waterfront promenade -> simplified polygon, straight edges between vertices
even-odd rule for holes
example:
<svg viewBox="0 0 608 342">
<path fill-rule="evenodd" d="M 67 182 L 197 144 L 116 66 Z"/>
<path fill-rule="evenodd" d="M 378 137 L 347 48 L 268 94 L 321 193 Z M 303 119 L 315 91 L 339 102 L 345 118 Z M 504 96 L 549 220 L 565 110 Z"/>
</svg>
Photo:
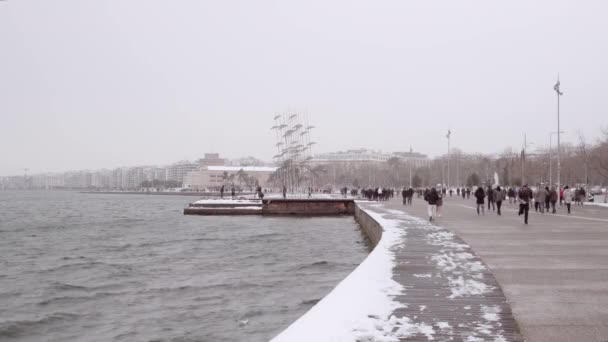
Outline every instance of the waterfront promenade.
<svg viewBox="0 0 608 342">
<path fill-rule="evenodd" d="M 522 217 L 517 216 L 516 206 L 506 203 L 503 207 L 503 215 L 499 216 L 491 210 L 484 216 L 476 215 L 474 198 L 448 197 L 444 200 L 443 215 L 433 224 L 445 228 L 464 240 L 489 268 L 505 295 L 525 339 L 532 342 L 541 341 L 553 342 L 562 341 L 608 341 L 608 208 L 589 206 L 574 206 L 572 215 L 566 215 L 565 207 L 558 210 L 558 214 L 537 214 L 531 211 L 529 225 L 524 225 Z M 426 204 L 421 198 L 414 197 L 413 206 L 402 206 L 400 198 L 381 203 L 381 207 L 394 212 L 402 211 L 427 221 Z"/>
</svg>

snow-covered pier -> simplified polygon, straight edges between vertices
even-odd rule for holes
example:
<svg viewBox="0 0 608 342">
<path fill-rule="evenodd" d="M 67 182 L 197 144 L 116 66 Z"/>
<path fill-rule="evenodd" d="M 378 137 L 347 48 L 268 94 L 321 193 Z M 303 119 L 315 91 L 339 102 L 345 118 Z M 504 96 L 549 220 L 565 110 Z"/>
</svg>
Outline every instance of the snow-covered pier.
<svg viewBox="0 0 608 342">
<path fill-rule="evenodd" d="M 267 198 L 262 200 L 250 199 L 235 200 L 225 199 L 203 199 L 190 204 L 184 211 L 184 215 L 289 215 L 312 216 L 341 215 L 353 215 L 355 211 L 354 199 L 330 198 L 290 198 L 286 199 L 280 198 Z"/>
</svg>

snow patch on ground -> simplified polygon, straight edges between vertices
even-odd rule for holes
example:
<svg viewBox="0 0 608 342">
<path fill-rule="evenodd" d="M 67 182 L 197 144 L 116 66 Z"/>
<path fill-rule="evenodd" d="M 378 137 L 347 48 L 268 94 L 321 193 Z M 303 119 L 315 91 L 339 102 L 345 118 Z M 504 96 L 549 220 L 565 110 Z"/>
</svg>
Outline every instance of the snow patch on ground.
<svg viewBox="0 0 608 342">
<path fill-rule="evenodd" d="M 608 208 L 608 203 L 591 202 L 584 202 L 584 205 L 588 205 L 604 207 Z"/>
<path fill-rule="evenodd" d="M 213 210 L 218 209 L 222 209 L 239 210 L 243 209 L 248 210 L 262 210 L 262 207 L 260 206 L 241 206 L 237 207 L 211 207 L 213 208 L 206 207 L 208 208 L 202 207 L 205 209 Z"/>
<path fill-rule="evenodd" d="M 451 292 L 450 299 L 478 295 L 482 295 L 493 290 L 495 288 L 488 285 L 483 282 L 483 272 L 488 269 L 473 253 L 465 252 L 471 248 L 467 244 L 456 242 L 456 237 L 453 233 L 445 231 L 439 231 L 428 234 L 427 241 L 429 244 L 441 247 L 438 254 L 431 255 L 431 259 L 448 279 Z"/>
<path fill-rule="evenodd" d="M 403 292 L 403 287 L 392 279 L 395 262 L 392 249 L 402 243 L 406 232 L 398 227 L 401 220 L 384 218 L 382 214 L 371 209 L 364 210 L 384 228 L 381 240 L 364 261 L 331 292 L 299 319 L 273 339 L 272 342 L 327 341 L 376 341 L 397 342 L 399 336 L 408 336 L 419 333 L 432 337 L 434 331 L 432 327 L 423 323 L 415 324 L 410 322 L 408 318 L 389 317 L 394 310 L 404 306 L 393 299 Z"/>
<path fill-rule="evenodd" d="M 257 204 L 257 205 L 261 204 L 261 200 L 250 200 L 234 199 L 236 200 L 228 199 L 202 199 L 195 202 L 193 203 L 196 204 Z"/>
<path fill-rule="evenodd" d="M 472 279 L 465 279 L 461 276 L 457 278 L 449 278 L 451 294 L 448 298 L 452 299 L 460 297 L 464 297 L 476 295 L 482 295 L 492 289 L 489 286 L 479 281 Z"/>
<path fill-rule="evenodd" d="M 413 274 L 414 277 L 421 278 L 429 278 L 433 276 L 430 274 Z"/>
</svg>

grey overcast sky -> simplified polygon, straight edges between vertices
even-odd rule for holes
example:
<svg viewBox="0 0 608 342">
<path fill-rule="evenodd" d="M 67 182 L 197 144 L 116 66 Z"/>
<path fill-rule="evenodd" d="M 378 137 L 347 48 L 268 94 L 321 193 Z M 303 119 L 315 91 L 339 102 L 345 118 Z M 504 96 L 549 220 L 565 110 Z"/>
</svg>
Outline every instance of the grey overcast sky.
<svg viewBox="0 0 608 342">
<path fill-rule="evenodd" d="M 496 153 L 509 146 L 520 150 L 524 132 L 536 146 L 548 145 L 549 131 L 556 131 L 556 94 L 552 89 L 559 71 L 564 95 L 561 100 L 564 141 L 574 141 L 579 129 L 592 141 L 608 121 L 608 1 L 519 1 L 335 1 L 319 0 L 293 1 L 109 0 L 0 0 L 0 175 L 21 174 L 27 166 L 29 173 L 164 163 L 201 157 L 205 152 L 218 152 L 227 157 L 253 156 L 271 161 L 275 137 L 270 130 L 274 114 L 290 107 L 308 110 L 311 123 L 318 127 L 312 136 L 318 143 L 316 153 L 362 147 L 391 151 L 412 149 L 434 156 L 446 152 L 446 130 L 452 128 L 452 145 L 468 152 Z"/>
</svg>

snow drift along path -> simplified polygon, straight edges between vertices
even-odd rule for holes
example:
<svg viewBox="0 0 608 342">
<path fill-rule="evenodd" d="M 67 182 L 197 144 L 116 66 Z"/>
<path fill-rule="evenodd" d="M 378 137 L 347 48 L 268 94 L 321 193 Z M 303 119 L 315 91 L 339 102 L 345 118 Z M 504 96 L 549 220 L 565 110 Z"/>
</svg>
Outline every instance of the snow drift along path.
<svg viewBox="0 0 608 342">
<path fill-rule="evenodd" d="M 328 295 L 270 342 L 397 342 L 403 339 L 438 341 L 523 341 L 504 295 L 487 266 L 476 256 L 469 246 L 451 232 L 398 210 L 387 209 L 388 203 L 357 202 L 358 206 L 385 229 L 378 244 L 366 259 Z"/>
<path fill-rule="evenodd" d="M 392 312 L 401 305 L 392 298 L 396 295 L 402 293 L 403 287 L 392 279 L 395 262 L 394 248 L 400 245 L 405 236 L 405 230 L 399 227 L 399 220 L 384 219 L 381 214 L 371 211 L 365 211 L 385 229 L 379 243 L 365 260 L 331 292 L 299 319 L 272 340 L 272 342 L 317 342 L 330 341 L 334 342 L 363 340 L 375 332 L 378 319 L 387 320 Z"/>
</svg>

